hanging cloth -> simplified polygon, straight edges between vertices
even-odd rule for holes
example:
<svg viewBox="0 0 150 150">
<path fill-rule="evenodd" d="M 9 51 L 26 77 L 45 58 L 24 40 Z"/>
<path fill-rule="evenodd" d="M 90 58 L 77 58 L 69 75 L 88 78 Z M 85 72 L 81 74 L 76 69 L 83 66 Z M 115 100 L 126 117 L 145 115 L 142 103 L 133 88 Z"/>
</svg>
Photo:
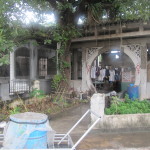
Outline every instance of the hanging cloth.
<svg viewBox="0 0 150 150">
<path fill-rule="evenodd" d="M 92 66 L 91 71 L 91 78 L 94 79 L 96 78 L 96 67 L 94 66 Z"/>
</svg>

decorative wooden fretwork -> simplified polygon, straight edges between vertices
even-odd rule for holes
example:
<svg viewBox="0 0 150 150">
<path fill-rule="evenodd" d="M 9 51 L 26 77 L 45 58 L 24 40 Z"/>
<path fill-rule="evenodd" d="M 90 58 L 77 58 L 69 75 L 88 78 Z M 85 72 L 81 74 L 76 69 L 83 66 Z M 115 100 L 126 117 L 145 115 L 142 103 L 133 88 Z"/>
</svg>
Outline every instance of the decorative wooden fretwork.
<svg viewBox="0 0 150 150">
<path fill-rule="evenodd" d="M 93 57 L 91 56 L 98 52 L 101 48 L 102 47 L 91 47 L 93 48 L 88 48 L 87 57 L 88 60 L 90 57 Z"/>
<path fill-rule="evenodd" d="M 131 45 L 126 45 L 129 49 L 129 50 L 133 52 L 137 58 L 139 58 L 141 63 L 140 66 L 141 69 L 146 69 L 147 65 L 147 50 L 146 45 L 137 44 L 133 44 Z"/>
<path fill-rule="evenodd" d="M 142 45 L 138 44 L 135 44 L 131 45 L 127 45 L 127 46 L 130 50 L 131 51 L 136 55 L 136 57 L 142 58 L 141 57 L 141 55 Z"/>
</svg>

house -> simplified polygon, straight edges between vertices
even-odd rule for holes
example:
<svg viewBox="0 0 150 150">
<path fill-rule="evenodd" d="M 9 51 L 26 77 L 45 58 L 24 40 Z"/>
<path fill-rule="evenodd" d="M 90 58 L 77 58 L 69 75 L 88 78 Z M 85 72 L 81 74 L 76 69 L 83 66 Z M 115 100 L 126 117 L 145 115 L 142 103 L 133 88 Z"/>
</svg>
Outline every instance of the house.
<svg viewBox="0 0 150 150">
<path fill-rule="evenodd" d="M 127 86 L 131 84 L 131 83 L 139 87 L 139 95 L 140 99 L 150 98 L 150 56 L 150 22 L 134 21 L 127 21 L 121 24 L 118 22 L 111 22 L 103 23 L 99 25 L 91 26 L 84 26 L 81 28 L 84 36 L 79 38 L 73 39 L 71 47 L 72 53 L 72 75 L 70 84 L 72 88 L 81 93 L 87 93 L 90 91 L 98 92 L 91 78 L 91 66 L 93 65 L 97 66 L 98 65 L 97 61 L 101 59 L 98 57 L 102 57 L 101 64 L 107 66 L 111 66 L 120 68 L 121 72 L 121 79 L 120 81 L 121 91 L 127 90 Z M 114 61 L 113 59 L 113 55 L 110 51 L 119 51 L 118 59 Z M 119 57 L 120 54 L 120 59 Z M 82 71 L 82 76 L 81 74 Z"/>
<path fill-rule="evenodd" d="M 22 45 L 19 47 L 14 48 L 14 51 L 10 53 L 10 65 L 0 67 L 1 72 L 0 83 L 0 96 L 2 100 L 9 100 L 13 99 L 16 94 L 20 94 L 29 93 L 32 88 L 34 88 L 34 84 L 39 84 L 39 89 L 44 91 L 45 95 L 49 93 L 51 89 L 51 80 L 54 74 L 56 74 L 56 67 L 55 63 L 53 59 L 55 55 L 55 50 L 53 50 L 57 48 L 51 46 L 51 48 L 44 46 L 40 45 L 40 46 L 34 41 L 30 41 L 29 43 Z M 35 83 L 36 79 L 38 82 Z"/>
<path fill-rule="evenodd" d="M 91 68 L 94 64 L 97 68 L 99 62 L 104 66 L 110 66 L 114 68 L 116 67 L 120 69 L 121 73 L 121 77 L 119 81 L 119 86 L 120 90 L 117 92 L 122 92 L 126 91 L 128 86 L 132 84 L 136 85 L 139 89 L 139 95 L 140 99 L 150 98 L 150 33 L 150 22 L 133 21 L 129 21 L 121 24 L 117 22 L 109 22 L 94 26 L 84 26 L 81 28 L 83 32 L 83 36 L 72 40 L 70 51 L 70 61 L 71 65 L 70 82 L 70 86 L 78 93 L 87 93 L 87 94 L 91 91 L 95 92 L 99 92 L 96 87 L 91 77 Z M 45 93 L 49 93 L 51 89 L 50 86 L 51 80 L 54 74 L 56 74 L 56 65 L 53 60 L 55 53 L 56 47 L 50 48 L 45 46 L 41 46 L 35 45 L 33 41 L 20 47 L 15 49 L 10 55 L 10 69 L 7 67 L 6 75 L 3 70 L 3 75 L 0 79 L 0 95 L 3 100 L 9 99 L 17 93 L 29 92 L 34 85 L 34 81 L 38 79 L 40 89 L 44 91 Z M 110 51 L 118 51 L 120 54 L 114 54 Z M 117 56 L 118 55 L 116 59 L 113 58 Z M 5 68 L 1 68 L 1 72 L 2 70 Z"/>
</svg>

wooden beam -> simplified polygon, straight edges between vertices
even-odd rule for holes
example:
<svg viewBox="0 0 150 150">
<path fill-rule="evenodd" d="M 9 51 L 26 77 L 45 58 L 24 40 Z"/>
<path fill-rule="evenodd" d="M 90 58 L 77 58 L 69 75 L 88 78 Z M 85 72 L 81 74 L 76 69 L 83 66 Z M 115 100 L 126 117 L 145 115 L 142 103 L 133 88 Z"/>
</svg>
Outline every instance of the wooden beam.
<svg viewBox="0 0 150 150">
<path fill-rule="evenodd" d="M 100 40 L 113 39 L 122 38 L 135 37 L 150 36 L 150 31 L 136 31 L 138 32 L 134 32 L 122 33 L 116 34 L 106 35 L 94 36 L 84 37 L 73 39 L 72 40 L 73 44 L 75 42 L 82 42 L 89 41 Z"/>
</svg>

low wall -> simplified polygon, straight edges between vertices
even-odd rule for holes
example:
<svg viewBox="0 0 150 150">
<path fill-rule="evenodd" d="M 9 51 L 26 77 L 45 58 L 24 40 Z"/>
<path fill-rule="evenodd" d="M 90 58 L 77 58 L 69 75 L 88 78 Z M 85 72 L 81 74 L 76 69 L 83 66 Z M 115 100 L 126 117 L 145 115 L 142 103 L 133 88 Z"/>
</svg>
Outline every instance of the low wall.
<svg viewBox="0 0 150 150">
<path fill-rule="evenodd" d="M 2 83 L 0 83 L 0 99 L 4 101 L 7 100 L 11 100 L 11 97 L 9 95 L 9 83 L 7 80 L 4 84 L 4 82 Z"/>
<path fill-rule="evenodd" d="M 40 91 L 41 89 L 44 93 L 45 94 L 49 94 L 51 91 L 51 79 L 37 79 L 41 82 L 39 83 L 40 85 Z"/>
<path fill-rule="evenodd" d="M 131 130 L 135 129 L 136 130 L 140 129 L 141 130 L 150 129 L 150 114 L 126 114 L 124 115 L 105 115 L 103 116 L 103 120 L 100 122 L 99 123 L 97 126 L 99 128 L 106 131 L 115 130 Z"/>
<path fill-rule="evenodd" d="M 104 94 L 96 93 L 98 94 L 94 94 L 91 98 L 91 107 L 90 105 L 91 110 L 100 116 L 101 116 L 101 118 L 100 122 L 96 125 L 96 128 L 100 128 L 103 131 L 107 131 L 122 130 L 120 131 L 129 130 L 145 130 L 149 129 L 150 131 L 150 113 L 144 114 L 131 114 L 113 115 L 106 115 L 104 114 L 105 102 L 104 104 L 105 98 Z M 97 119 L 91 115 L 91 122 L 93 122 Z"/>
</svg>

